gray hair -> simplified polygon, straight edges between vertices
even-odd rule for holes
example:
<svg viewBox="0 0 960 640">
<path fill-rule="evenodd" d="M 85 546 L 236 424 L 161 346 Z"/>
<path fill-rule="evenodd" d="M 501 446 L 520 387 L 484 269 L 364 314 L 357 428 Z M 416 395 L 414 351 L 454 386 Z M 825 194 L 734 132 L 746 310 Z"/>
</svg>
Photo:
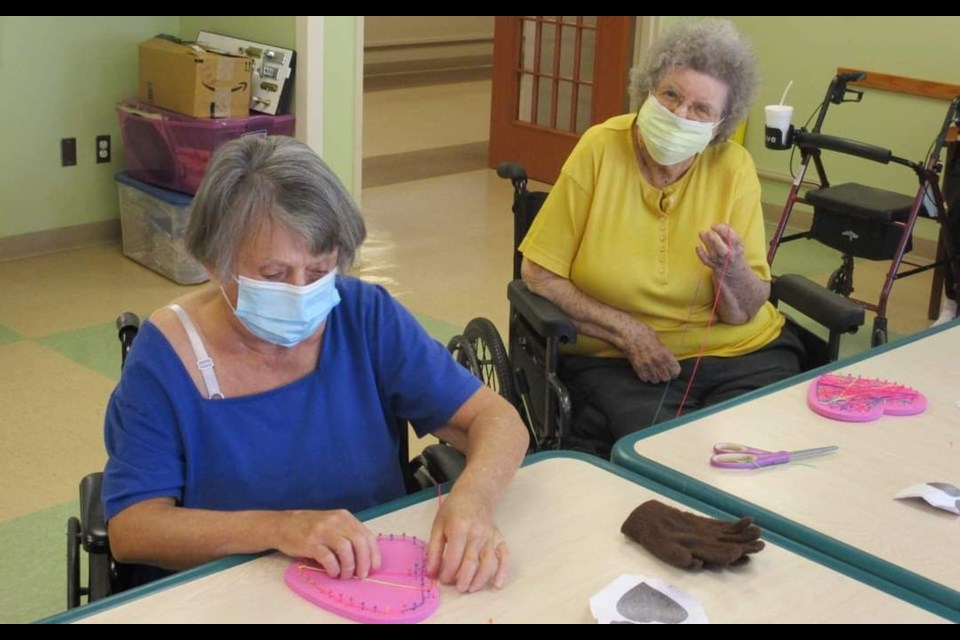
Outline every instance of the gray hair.
<svg viewBox="0 0 960 640">
<path fill-rule="evenodd" d="M 240 249 L 264 223 L 273 222 L 304 238 L 313 254 L 323 254 L 339 248 L 338 265 L 343 272 L 351 266 L 358 249 L 366 237 L 365 225 L 356 204 L 334 173 L 310 147 L 292 138 L 280 136 L 257 137 L 248 136 L 225 143 L 214 155 L 192 203 L 185 239 L 187 251 L 199 262 L 212 269 L 223 280 L 232 273 Z"/>
<path fill-rule="evenodd" d="M 631 70 L 629 91 L 633 107 L 637 109 L 669 71 L 676 67 L 685 67 L 710 76 L 725 83 L 728 88 L 728 95 L 721 122 L 713 143 L 727 139 L 746 116 L 747 112 L 757 93 L 759 82 L 759 71 L 749 43 L 728 20 L 711 20 L 681 23 L 659 38 L 646 54 L 640 66 Z"/>
</svg>

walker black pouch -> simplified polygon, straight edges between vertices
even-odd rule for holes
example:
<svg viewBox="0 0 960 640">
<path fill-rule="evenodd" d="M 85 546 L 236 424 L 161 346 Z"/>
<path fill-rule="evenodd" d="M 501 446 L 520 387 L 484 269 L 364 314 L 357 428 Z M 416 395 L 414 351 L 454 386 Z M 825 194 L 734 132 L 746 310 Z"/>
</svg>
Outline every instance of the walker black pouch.
<svg viewBox="0 0 960 640">
<path fill-rule="evenodd" d="M 820 189 L 808 191 L 805 198 L 814 208 L 814 216 L 809 237 L 851 256 L 875 260 L 889 260 L 894 258 L 904 229 L 894 223 L 907 221 L 913 202 L 913 198 L 894 192 L 854 183 L 847 183 Z M 905 254 L 912 249 L 912 236 L 907 242 Z"/>
</svg>

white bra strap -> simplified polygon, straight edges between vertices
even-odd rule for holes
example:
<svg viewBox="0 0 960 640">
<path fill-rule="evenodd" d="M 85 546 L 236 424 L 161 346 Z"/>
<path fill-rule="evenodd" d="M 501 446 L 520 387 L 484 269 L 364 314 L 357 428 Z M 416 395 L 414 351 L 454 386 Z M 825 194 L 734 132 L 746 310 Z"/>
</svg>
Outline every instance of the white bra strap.
<svg viewBox="0 0 960 640">
<path fill-rule="evenodd" d="M 197 365 L 201 373 L 202 380 L 206 388 L 209 399 L 223 399 L 224 397 L 220 390 L 219 382 L 215 373 L 213 360 L 208 356 L 199 333 L 191 319 L 181 306 L 175 303 L 168 306 L 173 310 L 179 319 L 188 337 L 197 360 Z"/>
</svg>

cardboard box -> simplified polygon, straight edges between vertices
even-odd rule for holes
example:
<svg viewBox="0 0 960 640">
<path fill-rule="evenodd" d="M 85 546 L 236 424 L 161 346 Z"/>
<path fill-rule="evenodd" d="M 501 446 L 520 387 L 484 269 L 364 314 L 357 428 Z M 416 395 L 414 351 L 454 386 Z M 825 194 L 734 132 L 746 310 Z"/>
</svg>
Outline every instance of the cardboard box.
<svg viewBox="0 0 960 640">
<path fill-rule="evenodd" d="M 139 97 L 141 101 L 182 114 L 199 118 L 229 118 L 249 116 L 250 87 L 253 62 L 249 57 L 220 54 L 208 51 L 194 44 L 183 44 L 163 38 L 154 38 L 139 44 Z"/>
</svg>

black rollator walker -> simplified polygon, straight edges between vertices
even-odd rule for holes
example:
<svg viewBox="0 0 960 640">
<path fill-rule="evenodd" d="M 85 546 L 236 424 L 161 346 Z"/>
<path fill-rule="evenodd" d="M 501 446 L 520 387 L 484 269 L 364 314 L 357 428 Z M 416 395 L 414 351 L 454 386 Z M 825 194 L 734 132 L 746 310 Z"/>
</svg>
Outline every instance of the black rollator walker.
<svg viewBox="0 0 960 640">
<path fill-rule="evenodd" d="M 772 265 L 780 243 L 803 238 L 814 239 L 843 253 L 842 264 L 829 278 L 827 287 L 876 313 L 871 336 L 871 346 L 877 346 L 887 341 L 887 304 L 894 283 L 897 279 L 913 275 L 947 264 L 952 271 L 954 283 L 960 282 L 960 263 L 948 222 L 948 215 L 940 185 L 940 174 L 943 168 L 940 158 L 949 128 L 959 117 L 960 96 L 953 99 L 930 151 L 924 162 L 916 162 L 893 155 L 891 150 L 850 139 L 820 133 L 829 105 L 861 101 L 864 92 L 847 88 L 847 83 L 861 81 L 867 76 L 864 72 L 838 74 L 831 81 L 812 130 L 789 128 L 786 140 L 781 141 L 780 130 L 767 128 L 766 147 L 774 149 L 788 149 L 795 145 L 801 152 L 801 162 L 768 252 L 768 262 Z M 827 179 L 821 156 L 821 150 L 829 150 L 884 164 L 894 163 L 909 167 L 917 176 L 919 185 L 913 197 L 886 190 L 855 183 L 831 185 Z M 926 265 L 917 265 L 903 260 L 912 247 L 912 234 L 917 217 L 922 214 L 936 219 L 940 226 L 940 236 L 945 250 L 943 258 Z M 891 261 L 878 302 L 874 303 L 852 298 L 854 261 L 855 257 Z M 798 202 L 812 205 L 814 212 L 812 227 L 806 232 L 784 235 L 793 207 Z M 802 198 L 799 193 L 811 160 L 818 174 L 819 188 L 809 189 Z M 904 264 L 911 268 L 900 270 Z"/>
</svg>

